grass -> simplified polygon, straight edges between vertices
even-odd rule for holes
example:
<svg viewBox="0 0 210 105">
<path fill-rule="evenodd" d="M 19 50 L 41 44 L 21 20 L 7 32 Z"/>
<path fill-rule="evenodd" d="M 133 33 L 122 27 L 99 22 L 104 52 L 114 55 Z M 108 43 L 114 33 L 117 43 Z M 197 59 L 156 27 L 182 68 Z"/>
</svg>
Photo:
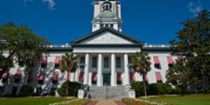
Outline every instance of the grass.
<svg viewBox="0 0 210 105">
<path fill-rule="evenodd" d="M 71 100 L 73 99 L 61 98 L 48 98 L 50 97 L 46 98 L 42 97 L 40 98 L 0 98 L 0 105 L 49 105 L 51 103 L 66 101 Z"/>
<path fill-rule="evenodd" d="M 146 100 L 148 100 L 152 102 L 167 103 L 169 105 L 210 105 L 210 95 L 187 95 L 185 96 L 165 96 L 155 97 L 151 97 Z"/>
</svg>

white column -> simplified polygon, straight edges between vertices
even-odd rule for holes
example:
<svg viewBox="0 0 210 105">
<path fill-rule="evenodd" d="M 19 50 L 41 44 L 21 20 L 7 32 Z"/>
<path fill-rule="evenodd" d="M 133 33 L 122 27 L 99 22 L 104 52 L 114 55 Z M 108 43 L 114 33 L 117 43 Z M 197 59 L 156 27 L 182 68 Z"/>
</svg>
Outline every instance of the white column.
<svg viewBox="0 0 210 105">
<path fill-rule="evenodd" d="M 116 71 L 116 67 L 115 58 L 115 54 L 111 54 L 111 86 L 116 86 L 116 75 L 115 77 L 116 73 L 115 74 Z"/>
<path fill-rule="evenodd" d="M 75 81 L 75 72 L 70 72 L 70 76 L 71 74 L 70 79 L 71 77 L 70 81 L 73 82 Z"/>
<path fill-rule="evenodd" d="M 78 66 L 76 71 L 75 72 L 75 81 L 78 82 L 79 82 L 79 78 L 80 70 L 80 66 L 79 61 L 80 63 L 79 58 L 81 57 L 78 57 L 77 60 L 77 64 Z"/>
<path fill-rule="evenodd" d="M 103 85 L 102 82 L 102 54 L 98 54 L 98 63 L 97 67 L 98 65 L 97 70 L 98 70 L 97 73 L 97 86 L 102 86 Z"/>
<path fill-rule="evenodd" d="M 85 57 L 85 63 L 84 74 L 85 72 L 84 79 L 84 83 L 83 84 L 87 85 L 88 84 L 89 70 L 89 54 L 86 54 Z"/>
<path fill-rule="evenodd" d="M 79 77 L 80 67 L 78 66 L 77 70 L 75 72 L 75 81 L 78 82 L 79 82 Z"/>
<path fill-rule="evenodd" d="M 124 85 L 130 85 L 129 74 L 128 61 L 128 54 L 124 54 L 124 80 L 125 78 L 124 82 L 125 81 Z"/>
<path fill-rule="evenodd" d="M 88 81 L 88 85 L 91 86 L 92 86 L 92 73 L 90 73 L 92 72 L 88 73 L 88 78 L 89 76 Z"/>
</svg>

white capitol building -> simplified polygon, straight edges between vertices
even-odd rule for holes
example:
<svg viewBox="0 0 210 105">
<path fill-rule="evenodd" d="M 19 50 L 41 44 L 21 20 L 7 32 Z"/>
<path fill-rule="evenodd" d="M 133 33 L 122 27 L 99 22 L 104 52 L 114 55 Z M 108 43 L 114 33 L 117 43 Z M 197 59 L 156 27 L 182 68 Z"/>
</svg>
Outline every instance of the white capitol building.
<svg viewBox="0 0 210 105">
<path fill-rule="evenodd" d="M 0 82 L 0 85 L 4 87 L 5 94 L 11 92 L 13 86 L 21 87 L 23 84 L 27 84 L 27 80 L 33 80 L 33 87 L 41 87 L 43 91 L 49 91 L 52 87 L 57 88 L 68 78 L 72 81 L 82 83 L 82 84 L 96 87 L 100 87 L 107 86 L 114 87 L 130 85 L 132 81 L 142 81 L 142 75 L 133 71 L 131 67 L 130 59 L 131 55 L 135 53 L 141 51 L 147 51 L 150 57 L 151 67 L 151 71 L 147 73 L 146 79 L 148 83 L 166 82 L 166 73 L 169 67 L 173 64 L 176 57 L 171 56 L 171 51 L 169 45 L 161 45 L 145 44 L 137 39 L 123 33 L 122 32 L 122 28 L 121 5 L 120 1 L 116 0 L 100 0 L 94 2 L 94 15 L 92 23 L 92 32 L 84 36 L 73 41 L 69 44 L 60 46 L 52 45 L 48 47 L 48 53 L 43 55 L 42 61 L 40 63 L 39 67 L 37 67 L 32 76 L 25 75 L 24 71 L 25 67 L 20 65 L 20 63 L 14 58 L 15 67 L 10 69 L 9 73 L 4 73 Z M 67 78 L 67 73 L 61 73 L 58 67 L 61 60 L 60 57 L 66 53 L 72 53 L 76 55 L 78 59 L 78 66 L 77 71 L 73 73 L 68 77 Z M 3 79 L 9 79 L 5 84 Z M 18 82 L 16 81 L 17 77 L 20 81 Z"/>
</svg>

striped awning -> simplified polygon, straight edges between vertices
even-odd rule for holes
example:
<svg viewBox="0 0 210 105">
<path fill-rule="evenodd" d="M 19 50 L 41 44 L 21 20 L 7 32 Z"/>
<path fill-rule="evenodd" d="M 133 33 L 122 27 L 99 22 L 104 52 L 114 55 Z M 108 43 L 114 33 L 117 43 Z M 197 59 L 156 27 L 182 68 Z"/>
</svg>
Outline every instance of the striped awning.
<svg viewBox="0 0 210 105">
<path fill-rule="evenodd" d="M 39 80 L 43 81 L 45 78 L 44 72 L 41 72 L 38 76 L 38 80 Z"/>
<path fill-rule="evenodd" d="M 131 73 L 130 74 L 130 79 L 131 81 L 135 81 L 135 73 L 133 72 Z"/>
<path fill-rule="evenodd" d="M 20 79 L 22 76 L 22 70 L 18 69 L 15 75 L 14 76 L 15 79 Z"/>
<path fill-rule="evenodd" d="M 9 77 L 9 72 L 4 72 L 2 76 L 2 79 L 8 79 Z"/>
<path fill-rule="evenodd" d="M 41 63 L 43 64 L 47 64 L 47 56 L 45 55 L 46 56 L 42 56 L 42 59 Z"/>
<path fill-rule="evenodd" d="M 121 74 L 122 73 L 117 73 L 117 81 L 122 81 Z"/>
<path fill-rule="evenodd" d="M 155 65 L 156 64 L 160 64 L 159 57 L 158 56 L 154 56 L 153 58 L 154 60 Z"/>
<path fill-rule="evenodd" d="M 97 74 L 98 73 L 94 72 L 92 74 L 92 80 L 95 81 L 97 80 Z"/>
<path fill-rule="evenodd" d="M 79 81 L 83 81 L 84 79 L 84 72 L 80 72 L 79 79 Z"/>
<path fill-rule="evenodd" d="M 155 72 L 157 82 L 158 81 L 162 81 L 162 76 L 160 72 Z"/>
<path fill-rule="evenodd" d="M 146 81 L 148 81 L 148 78 L 146 74 L 144 77 L 145 82 Z"/>
<path fill-rule="evenodd" d="M 59 76 L 59 73 L 56 71 L 54 71 L 52 75 L 52 80 L 58 80 Z"/>
<path fill-rule="evenodd" d="M 56 56 L 54 63 L 55 64 L 60 64 L 61 58 L 62 57 Z"/>
<path fill-rule="evenodd" d="M 169 64 L 174 64 L 174 62 L 172 56 L 167 56 L 168 65 Z"/>
<path fill-rule="evenodd" d="M 67 73 L 66 77 L 67 76 L 66 78 L 69 82 L 71 79 L 71 72 L 67 72 Z"/>
</svg>

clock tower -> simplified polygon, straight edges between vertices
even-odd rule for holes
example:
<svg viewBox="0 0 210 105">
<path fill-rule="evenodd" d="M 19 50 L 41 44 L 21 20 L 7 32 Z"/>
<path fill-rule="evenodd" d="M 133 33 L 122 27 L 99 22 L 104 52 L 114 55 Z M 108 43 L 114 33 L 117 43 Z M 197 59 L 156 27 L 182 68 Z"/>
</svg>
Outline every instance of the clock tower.
<svg viewBox="0 0 210 105">
<path fill-rule="evenodd" d="M 98 0 L 94 2 L 94 17 L 92 23 L 92 31 L 96 31 L 97 30 L 105 27 L 107 28 L 111 28 L 121 32 L 122 31 L 122 27 L 121 12 L 121 6 L 120 1 L 116 0 Z"/>
</svg>

